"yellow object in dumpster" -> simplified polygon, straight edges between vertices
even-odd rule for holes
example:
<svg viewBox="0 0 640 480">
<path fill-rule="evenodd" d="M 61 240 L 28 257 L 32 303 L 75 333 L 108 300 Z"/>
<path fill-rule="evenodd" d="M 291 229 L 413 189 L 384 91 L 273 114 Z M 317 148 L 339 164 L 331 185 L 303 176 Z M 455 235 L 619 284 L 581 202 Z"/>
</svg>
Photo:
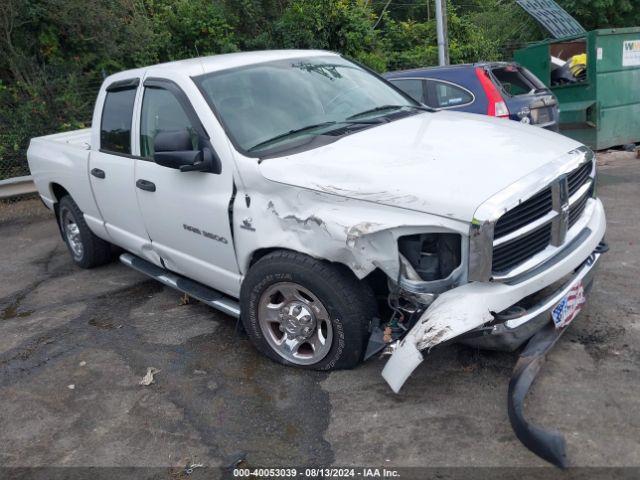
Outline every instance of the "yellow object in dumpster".
<svg viewBox="0 0 640 480">
<path fill-rule="evenodd" d="M 570 60 L 569 59 L 571 73 L 578 79 L 584 78 L 586 76 L 587 54 L 583 53 L 584 54 L 579 54 L 572 56 Z"/>
</svg>

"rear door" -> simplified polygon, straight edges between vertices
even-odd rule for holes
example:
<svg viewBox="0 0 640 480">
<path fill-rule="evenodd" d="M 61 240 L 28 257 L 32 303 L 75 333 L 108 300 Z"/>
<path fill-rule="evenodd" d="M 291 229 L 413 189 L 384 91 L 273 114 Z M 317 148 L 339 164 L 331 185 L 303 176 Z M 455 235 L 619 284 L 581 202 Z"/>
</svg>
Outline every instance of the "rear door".
<svg viewBox="0 0 640 480">
<path fill-rule="evenodd" d="M 89 178 L 96 201 L 107 231 L 113 243 L 157 263 L 159 258 L 151 252 L 151 245 L 137 203 L 134 175 L 135 161 L 132 155 L 132 118 L 140 78 L 131 78 L 112 83 L 98 100 L 102 105 L 99 128 L 100 128 L 98 148 L 91 150 L 89 164 Z"/>
<path fill-rule="evenodd" d="M 240 279 L 233 243 L 229 213 L 234 188 L 231 161 L 220 147 L 215 150 L 221 154 L 222 170 L 219 174 L 198 171 L 186 172 L 156 164 L 153 159 L 155 137 L 161 132 L 188 130 L 191 136 L 193 149 L 198 149 L 206 145 L 214 148 L 211 140 L 189 98 L 177 82 L 164 78 L 147 78 L 144 83 L 143 94 L 139 117 L 139 135 L 135 145 L 140 157 L 136 162 L 135 183 L 145 188 L 137 188 L 136 192 L 142 216 L 154 250 L 159 254 L 167 268 L 234 296 L 238 295 Z M 217 147 L 224 143 L 219 137 Z M 186 85 L 195 91 L 195 85 Z"/>
</svg>

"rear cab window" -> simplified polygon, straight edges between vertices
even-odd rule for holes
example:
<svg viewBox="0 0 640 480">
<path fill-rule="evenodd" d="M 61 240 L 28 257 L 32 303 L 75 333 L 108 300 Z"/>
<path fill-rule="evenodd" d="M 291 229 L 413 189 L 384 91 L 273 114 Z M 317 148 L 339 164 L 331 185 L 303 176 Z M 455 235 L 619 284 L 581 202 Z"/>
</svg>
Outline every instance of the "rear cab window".
<svg viewBox="0 0 640 480">
<path fill-rule="evenodd" d="M 131 130 L 133 111 L 138 82 L 128 81 L 124 86 L 121 82 L 117 82 L 108 87 L 102 113 L 100 131 L 100 150 L 107 153 L 122 154 L 128 155 L 131 154 Z"/>
<path fill-rule="evenodd" d="M 491 73 L 504 92 L 511 96 L 525 95 L 535 93 L 540 90 L 546 90 L 545 85 L 525 68 L 515 65 L 507 65 L 498 67 L 491 68 Z"/>
</svg>

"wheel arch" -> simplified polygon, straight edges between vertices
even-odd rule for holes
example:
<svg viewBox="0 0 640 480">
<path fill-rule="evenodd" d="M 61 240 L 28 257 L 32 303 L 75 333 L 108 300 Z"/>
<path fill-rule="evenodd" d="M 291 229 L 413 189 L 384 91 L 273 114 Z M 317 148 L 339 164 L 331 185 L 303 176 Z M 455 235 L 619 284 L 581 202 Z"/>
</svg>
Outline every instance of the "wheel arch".
<svg viewBox="0 0 640 480">
<path fill-rule="evenodd" d="M 326 263 L 330 265 L 333 265 L 345 271 L 347 271 L 357 279 L 357 280 L 362 281 L 356 274 L 353 269 L 343 262 L 336 261 L 325 258 L 312 255 L 307 252 L 280 246 L 275 246 L 271 247 L 263 247 L 253 250 L 247 257 L 247 261 L 245 261 L 243 275 L 246 275 L 250 268 L 262 258 L 274 252 L 283 251 L 296 253 L 307 256 Z"/>
<path fill-rule="evenodd" d="M 61 199 L 66 196 L 70 196 L 72 198 L 68 190 L 58 183 L 54 182 L 49 184 L 49 189 L 52 194 L 52 197 L 54 201 L 53 205 L 53 209 L 60 234 L 64 240 L 64 233 L 61 226 L 59 218 L 59 204 Z"/>
<path fill-rule="evenodd" d="M 55 182 L 51 182 L 53 183 L 50 183 L 49 188 L 56 203 L 60 203 L 59 202 L 63 197 L 69 195 L 70 197 L 70 194 L 67 189 L 60 184 Z"/>
</svg>

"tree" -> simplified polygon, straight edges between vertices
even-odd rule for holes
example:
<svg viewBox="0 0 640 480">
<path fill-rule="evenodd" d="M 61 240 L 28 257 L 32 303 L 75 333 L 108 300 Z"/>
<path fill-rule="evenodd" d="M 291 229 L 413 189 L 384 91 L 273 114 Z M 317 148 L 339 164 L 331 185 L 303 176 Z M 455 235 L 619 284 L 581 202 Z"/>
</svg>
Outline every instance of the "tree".
<svg viewBox="0 0 640 480">
<path fill-rule="evenodd" d="M 636 26 L 640 26 L 640 7 L 637 0 L 557 0 L 559 4 L 580 22 L 586 30 L 591 30 L 601 28 L 616 28 Z"/>
</svg>

